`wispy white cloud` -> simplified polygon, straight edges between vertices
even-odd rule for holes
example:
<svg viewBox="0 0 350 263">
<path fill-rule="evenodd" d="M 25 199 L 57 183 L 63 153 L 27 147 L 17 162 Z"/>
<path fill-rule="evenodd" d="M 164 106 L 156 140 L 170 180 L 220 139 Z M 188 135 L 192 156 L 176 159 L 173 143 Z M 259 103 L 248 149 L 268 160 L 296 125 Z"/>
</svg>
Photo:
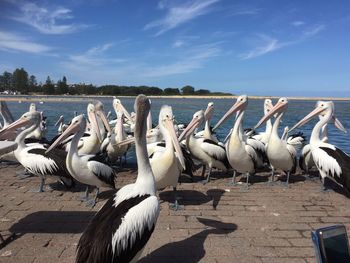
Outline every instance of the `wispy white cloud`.
<svg viewBox="0 0 350 263">
<path fill-rule="evenodd" d="M 157 66 L 151 66 L 146 68 L 143 75 L 145 77 L 162 77 L 180 74 L 188 73 L 200 68 L 202 68 L 205 63 L 210 59 L 218 56 L 222 53 L 218 43 L 213 43 L 215 44 L 210 44 L 202 45 L 194 47 L 190 50 L 182 57 L 174 62 Z"/>
<path fill-rule="evenodd" d="M 186 43 L 184 41 L 180 40 L 176 40 L 173 44 L 172 46 L 175 48 L 178 48 L 184 45 Z"/>
<path fill-rule="evenodd" d="M 62 7 L 57 7 L 49 6 L 45 7 L 43 6 L 39 6 L 35 3 L 23 2 L 21 1 L 18 3 L 20 11 L 19 13 L 11 17 L 12 19 L 23 23 L 31 26 L 35 28 L 40 32 L 44 34 L 63 34 L 72 33 L 87 27 L 89 26 L 84 24 L 64 23 L 59 22 L 68 20 L 73 19 L 72 10 Z"/>
<path fill-rule="evenodd" d="M 326 26 L 322 24 L 318 25 L 311 27 L 303 32 L 303 35 L 307 37 L 310 37 L 316 35 L 322 31 L 326 28 Z"/>
<path fill-rule="evenodd" d="M 303 21 L 294 21 L 290 24 L 296 27 L 299 27 L 304 25 L 306 23 Z"/>
<path fill-rule="evenodd" d="M 246 60 L 262 56 L 266 54 L 270 53 L 285 47 L 297 44 L 307 40 L 314 36 L 318 34 L 325 29 L 325 25 L 321 24 L 322 25 L 317 25 L 310 28 L 302 32 L 302 33 L 299 38 L 293 40 L 285 41 L 281 41 L 275 38 L 270 37 L 266 35 L 258 35 L 260 45 L 256 47 L 248 52 L 240 54 L 238 57 L 242 60 Z"/>
<path fill-rule="evenodd" d="M 251 15 L 255 15 L 260 14 L 258 13 L 262 10 L 258 8 L 238 8 L 238 9 L 231 12 L 230 15 L 232 16 L 236 16 Z"/>
<path fill-rule="evenodd" d="M 220 0 L 191 0 L 184 4 L 176 6 L 170 6 L 164 1 L 158 2 L 160 3 L 161 9 L 168 10 L 166 15 L 163 19 L 153 21 L 145 25 L 144 29 L 147 30 L 156 28 L 159 31 L 154 36 L 158 36 L 187 22 L 194 19 L 199 16 L 203 15 L 211 11 L 211 6 Z"/>
<path fill-rule="evenodd" d="M 113 43 L 106 43 L 106 44 L 99 46 L 93 47 L 81 54 L 70 55 L 68 63 L 73 63 L 81 65 L 82 67 L 91 66 L 103 66 L 108 64 L 112 64 L 121 63 L 125 61 L 125 59 L 113 58 L 111 58 L 107 55 L 104 53 L 113 47 Z"/>
<path fill-rule="evenodd" d="M 261 56 L 279 49 L 283 46 L 287 45 L 285 44 L 281 44 L 277 39 L 269 37 L 265 35 L 260 35 L 260 39 L 263 44 L 246 53 L 241 54 L 239 55 L 240 59 L 245 60 Z"/>
<path fill-rule="evenodd" d="M 8 32 L 0 31 L 0 49 L 5 51 L 35 53 L 44 53 L 49 51 L 53 49 L 51 47 L 36 43 L 22 36 L 12 33 Z"/>
</svg>

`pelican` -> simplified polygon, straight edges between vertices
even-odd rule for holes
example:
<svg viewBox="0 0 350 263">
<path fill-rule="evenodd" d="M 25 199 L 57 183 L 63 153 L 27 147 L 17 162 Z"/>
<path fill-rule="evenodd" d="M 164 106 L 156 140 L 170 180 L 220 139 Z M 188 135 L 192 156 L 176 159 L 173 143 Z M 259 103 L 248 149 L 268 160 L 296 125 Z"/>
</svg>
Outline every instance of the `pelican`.
<svg viewBox="0 0 350 263">
<path fill-rule="evenodd" d="M 287 188 L 289 185 L 289 178 L 291 173 L 295 173 L 296 167 L 296 157 L 297 153 L 295 147 L 287 142 L 286 140 L 280 138 L 278 134 L 278 128 L 285 111 L 287 110 L 288 103 L 288 99 L 282 96 L 278 101 L 274 107 L 265 115 L 261 119 L 257 124 L 254 129 L 256 129 L 260 126 L 266 121 L 276 114 L 276 118 L 273 124 L 271 133 L 268 141 L 267 148 L 267 154 L 270 164 L 272 170 L 272 174 L 270 184 L 274 184 L 274 175 L 275 169 L 280 169 L 287 173 L 287 179 L 285 185 Z"/>
<path fill-rule="evenodd" d="M 100 187 L 110 187 L 115 188 L 115 171 L 107 165 L 96 155 L 81 155 L 78 151 L 78 145 L 80 140 L 83 135 L 86 128 L 86 118 L 82 115 L 78 116 L 73 118 L 70 125 L 67 128 L 46 151 L 48 153 L 68 137 L 72 134 L 74 134 L 66 159 L 66 166 L 71 175 L 78 181 L 85 184 L 95 186 L 97 187 L 95 198 L 88 200 L 88 188 L 86 189 L 85 196 L 88 205 L 93 207 L 96 203 L 97 196 L 98 196 Z M 98 127 L 96 115 L 92 112 L 90 112 L 91 126 L 99 139 L 101 135 Z"/>
<path fill-rule="evenodd" d="M 64 117 L 62 114 L 57 121 L 54 126 L 57 127 L 58 125 L 58 131 L 57 129 L 58 134 L 62 134 L 68 126 L 67 124 L 64 124 Z"/>
<path fill-rule="evenodd" d="M 229 110 L 219 121 L 215 126 L 214 130 L 218 127 L 234 113 L 237 112 L 236 120 L 233 127 L 231 134 L 226 144 L 226 152 L 228 160 L 234 171 L 232 182 L 233 185 L 235 185 L 235 179 L 236 171 L 242 173 L 246 173 L 246 184 L 245 188 L 248 189 L 249 183 L 249 175 L 255 174 L 256 170 L 263 165 L 264 145 L 260 141 L 253 139 L 243 138 L 242 125 L 245 110 L 248 104 L 248 95 L 242 95 L 237 98 L 236 103 Z"/>
<path fill-rule="evenodd" d="M 79 240 L 77 251 L 76 263 L 115 262 L 137 262 L 145 246 L 154 230 L 157 219 L 159 215 L 160 207 L 156 194 L 155 181 L 147 154 L 146 143 L 146 121 L 147 115 L 150 109 L 150 104 L 146 96 L 140 94 L 135 101 L 136 114 L 135 131 L 135 144 L 138 167 L 138 175 L 135 183 L 127 185 L 122 188 L 111 198 L 106 203 L 99 211 L 91 221 Z"/>
<path fill-rule="evenodd" d="M 119 111 L 117 113 L 117 122 L 115 128 L 114 126 L 114 130 L 110 136 L 107 136 L 101 146 L 102 151 L 106 151 L 108 159 L 109 162 L 114 163 L 118 160 L 119 157 L 120 161 L 120 166 L 122 163 L 122 156 L 126 153 L 130 146 L 126 145 L 121 146 L 117 144 L 123 141 L 127 138 L 127 136 L 124 129 L 123 122 L 124 116 L 123 112 Z"/>
<path fill-rule="evenodd" d="M 34 143 L 29 146 L 24 143 L 26 137 L 40 126 L 41 116 L 40 112 L 32 111 L 24 114 L 16 121 L 11 124 L 1 131 L 0 134 L 7 131 L 16 129 L 20 127 L 26 126 L 26 128 L 18 134 L 15 141 L 18 146 L 14 153 L 15 157 L 24 167 L 29 172 L 40 177 L 41 179 L 41 183 L 37 192 L 43 192 L 46 176 L 59 176 L 64 184 L 69 187 L 73 186 L 74 182 L 65 165 L 65 157 L 66 155 L 64 151 L 58 150 L 54 151 L 49 154 L 45 154 L 46 149 L 44 145 L 38 143 Z"/>
<path fill-rule="evenodd" d="M 91 125 L 90 130 L 90 136 L 82 136 L 78 144 L 78 153 L 81 155 L 86 154 L 90 154 L 94 155 L 100 151 L 100 146 L 102 142 L 102 135 L 103 133 L 99 131 L 100 128 L 97 122 L 99 118 L 96 118 L 96 115 L 101 118 L 104 114 L 100 109 L 96 110 L 95 104 L 89 103 L 87 107 L 87 112 L 90 123 L 92 122 L 96 122 L 96 125 Z M 66 151 L 68 152 L 70 148 L 71 143 L 70 142 L 66 144 Z M 106 119 L 102 117 L 102 120 L 107 127 L 109 127 L 109 124 L 104 122 Z M 110 130 L 110 128 L 107 129 Z"/>
<path fill-rule="evenodd" d="M 159 115 L 159 127 L 162 134 L 165 140 L 165 147 L 158 147 L 153 153 L 150 157 L 150 162 L 155 179 L 157 191 L 165 188 L 168 186 L 172 186 L 175 193 L 175 200 L 174 204 L 169 205 L 171 209 L 177 210 L 180 208 L 178 204 L 178 200 L 176 194 L 176 187 L 181 173 L 185 168 L 185 163 L 182 151 L 177 138 L 175 131 L 173 120 L 173 115 L 171 106 L 164 105 L 161 109 Z M 177 153 L 175 155 L 174 149 Z"/>
<path fill-rule="evenodd" d="M 308 144 L 303 147 L 299 160 L 299 165 L 302 170 L 308 175 L 309 175 L 309 171 L 312 167 L 316 166 L 312 157 L 311 148 L 310 144 Z M 328 124 L 326 123 L 321 129 L 320 136 L 320 140 L 325 143 L 328 143 Z M 334 122 L 335 127 L 342 131 L 346 131 L 340 121 L 333 115 L 331 121 Z M 317 104 L 318 105 L 322 103 L 324 103 L 324 101 L 318 101 Z M 322 114 L 321 113 L 319 116 L 320 120 L 322 116 Z M 305 178 L 310 178 L 309 176 L 305 176 Z"/>
<path fill-rule="evenodd" d="M 264 132 L 259 132 L 258 134 L 251 136 L 255 139 L 259 140 L 265 144 L 265 146 L 268 142 L 272 129 L 272 124 L 271 119 L 268 119 L 266 122 L 266 127 Z M 264 115 L 268 114 L 269 112 L 273 107 L 273 105 L 271 99 L 265 99 L 264 102 Z"/>
<path fill-rule="evenodd" d="M 205 126 L 204 130 L 200 131 L 195 134 L 196 137 L 202 137 L 206 139 L 209 139 L 217 143 L 219 143 L 219 142 L 217 138 L 212 132 L 210 125 L 210 121 L 213 115 L 214 108 L 214 104 L 213 102 L 209 102 L 207 106 L 206 110 L 204 114 L 205 118 Z"/>
<path fill-rule="evenodd" d="M 334 116 L 334 105 L 332 101 L 322 101 L 317 104 L 315 109 L 293 126 L 291 130 L 299 127 L 305 124 L 315 116 L 319 115 L 319 120 L 313 128 L 310 139 L 310 148 L 314 162 L 320 173 L 322 182 L 322 190 L 326 190 L 325 183 L 325 178 L 328 177 L 349 191 L 350 191 L 350 157 L 337 147 L 329 143 L 322 141 L 320 134 L 322 127 L 331 121 Z M 337 128 L 345 132 L 347 132 L 340 122 L 334 121 Z"/>
<path fill-rule="evenodd" d="M 229 166 L 226 156 L 226 152 L 224 147 L 209 139 L 201 138 L 195 138 L 194 133 L 195 128 L 199 126 L 202 122 L 205 117 L 203 110 L 197 112 L 193 115 L 193 119 L 179 137 L 179 142 L 186 137 L 186 145 L 191 154 L 197 159 L 201 161 L 205 165 L 209 167 L 209 171 L 207 177 L 207 179 L 202 182 L 207 184 L 210 180 L 212 168 L 217 168 L 226 172 Z M 202 170 L 205 171 L 205 169 Z"/>
<path fill-rule="evenodd" d="M 107 132 L 109 133 L 113 132 L 112 131 L 110 127 L 109 122 L 104 112 L 104 106 L 102 102 L 98 100 L 94 102 L 94 106 L 97 117 L 98 115 L 97 122 L 101 134 L 101 138 L 104 139 L 105 137 Z"/>
<path fill-rule="evenodd" d="M 2 128 L 5 128 L 14 121 L 14 119 L 10 111 L 9 110 L 7 105 L 5 101 L 0 101 L 0 114 L 3 120 L 3 123 Z"/>
</svg>

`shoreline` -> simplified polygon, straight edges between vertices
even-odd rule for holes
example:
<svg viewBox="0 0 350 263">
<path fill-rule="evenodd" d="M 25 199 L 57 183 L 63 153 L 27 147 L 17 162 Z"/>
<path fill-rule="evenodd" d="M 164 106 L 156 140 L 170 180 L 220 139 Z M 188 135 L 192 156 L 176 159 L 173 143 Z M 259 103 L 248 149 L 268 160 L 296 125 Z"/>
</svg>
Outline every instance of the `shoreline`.
<svg viewBox="0 0 350 263">
<path fill-rule="evenodd" d="M 88 101 L 94 98 L 111 98 L 115 97 L 111 95 L 74 95 L 70 96 L 48 95 L 0 95 L 0 100 L 9 101 L 16 101 L 21 102 L 32 101 L 55 102 L 61 102 Z M 146 97 L 153 99 L 235 99 L 239 96 L 233 95 L 227 96 L 205 95 L 207 96 L 195 95 L 184 95 L 164 96 L 150 95 Z M 328 97 L 286 97 L 290 100 L 306 100 L 315 101 L 322 100 L 345 101 L 350 101 L 350 98 L 344 98 L 334 97 L 336 98 Z M 251 99 L 267 99 L 265 98 L 274 99 L 279 99 L 279 96 L 247 96 Z M 118 98 L 134 98 L 137 96 L 115 96 Z"/>
</svg>

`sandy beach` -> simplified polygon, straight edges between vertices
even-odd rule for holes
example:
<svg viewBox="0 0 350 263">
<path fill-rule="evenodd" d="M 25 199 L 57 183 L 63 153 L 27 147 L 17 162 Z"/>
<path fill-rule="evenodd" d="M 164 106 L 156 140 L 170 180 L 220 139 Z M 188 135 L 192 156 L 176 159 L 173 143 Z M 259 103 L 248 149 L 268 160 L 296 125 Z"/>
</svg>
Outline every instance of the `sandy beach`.
<svg viewBox="0 0 350 263">
<path fill-rule="evenodd" d="M 112 99 L 114 96 L 101 96 L 97 95 L 89 96 L 82 95 L 72 96 L 56 96 L 52 95 L 48 96 L 38 95 L 32 95 L 28 96 L 24 95 L 0 95 L 0 100 L 9 101 L 25 102 L 32 101 L 37 102 L 35 101 L 44 102 L 64 102 L 85 101 L 89 101 L 96 98 L 108 98 Z M 214 96 L 216 95 L 210 96 L 186 96 L 182 95 L 178 96 L 151 96 L 150 94 L 149 98 L 154 99 L 163 99 L 161 98 L 170 99 L 235 99 L 239 96 Z M 350 98 L 342 98 L 320 97 L 288 97 L 288 99 L 293 100 L 314 100 L 312 101 L 322 100 L 345 101 L 349 101 Z M 278 99 L 278 96 L 249 96 L 250 99 L 263 99 L 267 98 L 274 99 Z M 135 98 L 135 96 L 115 96 L 121 98 Z"/>
<path fill-rule="evenodd" d="M 178 211 L 169 210 L 168 203 L 173 201 L 173 193 L 169 188 L 160 192 L 161 212 L 154 232 L 143 253 L 141 262 L 260 262 L 315 262 L 315 258 L 309 231 L 317 228 L 342 223 L 350 234 L 350 212 L 349 199 L 337 192 L 320 193 L 320 181 L 305 181 L 303 176 L 299 174 L 291 177 L 291 183 L 288 189 L 278 185 L 270 187 L 265 184 L 268 174 L 260 173 L 252 178 L 252 184 L 249 191 L 243 191 L 240 186 L 234 187 L 226 186 L 230 176 L 214 173 L 214 180 L 206 185 L 199 184 L 200 175 L 196 176 L 194 184 L 183 178 L 183 184 L 178 186 L 179 194 L 182 198 L 180 202 L 185 206 L 184 210 Z M 85 227 L 96 212 L 114 192 L 107 189 L 102 189 L 97 206 L 91 209 L 77 199 L 85 188 L 81 185 L 72 190 L 66 190 L 52 179 L 47 180 L 55 190 L 42 193 L 33 193 L 29 190 L 39 184 L 39 178 L 35 177 L 21 180 L 16 177 L 15 172 L 22 170 L 22 166 L 1 164 L 0 173 L 0 232 L 5 239 L 15 233 L 15 238 L 11 240 L 0 250 L 0 263 L 17 262 L 35 263 L 44 262 L 74 262 L 77 243 Z M 137 173 L 131 167 L 120 172 L 117 182 L 118 187 L 134 181 Z"/>
</svg>

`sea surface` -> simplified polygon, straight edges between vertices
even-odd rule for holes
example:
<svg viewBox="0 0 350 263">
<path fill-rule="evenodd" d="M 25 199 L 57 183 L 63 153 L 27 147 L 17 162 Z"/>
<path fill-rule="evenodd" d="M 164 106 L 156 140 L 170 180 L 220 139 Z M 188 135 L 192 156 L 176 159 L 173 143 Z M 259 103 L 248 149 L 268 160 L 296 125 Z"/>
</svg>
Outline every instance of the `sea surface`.
<svg viewBox="0 0 350 263">
<path fill-rule="evenodd" d="M 234 103 L 236 99 L 193 99 L 183 98 L 179 99 L 169 98 L 153 98 L 151 108 L 153 124 L 157 125 L 159 112 L 162 105 L 167 105 L 172 106 L 174 115 L 177 122 L 186 124 L 190 122 L 194 113 L 201 109 L 205 110 L 208 102 L 214 102 L 214 114 L 211 123 L 213 127 L 217 122 Z M 47 131 L 46 136 L 49 140 L 57 134 L 57 127 L 53 127 L 60 115 L 63 115 L 66 123 L 72 119 L 75 111 L 79 114 L 86 113 L 88 100 L 76 102 L 65 101 L 36 103 L 38 111 L 43 111 L 45 116 L 47 116 Z M 350 155 L 350 101 L 335 101 L 335 115 L 349 131 L 346 135 L 336 129 L 333 124 L 329 124 L 329 142 L 335 145 Z M 283 118 L 280 128 L 280 134 L 285 126 L 291 127 L 312 110 L 313 110 L 317 101 L 299 100 L 289 100 L 288 109 Z M 249 128 L 254 126 L 260 119 L 263 115 L 263 99 L 250 99 L 244 118 L 244 128 Z M 9 108 L 11 112 L 16 119 L 29 109 L 30 102 L 22 99 L 21 103 L 12 101 L 7 102 Z M 216 131 L 219 139 L 223 141 L 233 125 L 234 116 L 226 122 Z M 297 130 L 303 132 L 305 136 L 309 139 L 313 127 L 319 118 L 316 118 Z M 112 107 L 112 98 L 96 98 L 104 104 L 105 112 L 112 111 L 112 118 L 117 117 Z M 134 98 L 121 98 L 122 103 L 130 113 L 134 110 Z M 265 130 L 263 125 L 259 130 Z M 274 105 L 278 100 L 273 100 Z M 91 98 L 91 102 L 95 98 Z"/>
</svg>

